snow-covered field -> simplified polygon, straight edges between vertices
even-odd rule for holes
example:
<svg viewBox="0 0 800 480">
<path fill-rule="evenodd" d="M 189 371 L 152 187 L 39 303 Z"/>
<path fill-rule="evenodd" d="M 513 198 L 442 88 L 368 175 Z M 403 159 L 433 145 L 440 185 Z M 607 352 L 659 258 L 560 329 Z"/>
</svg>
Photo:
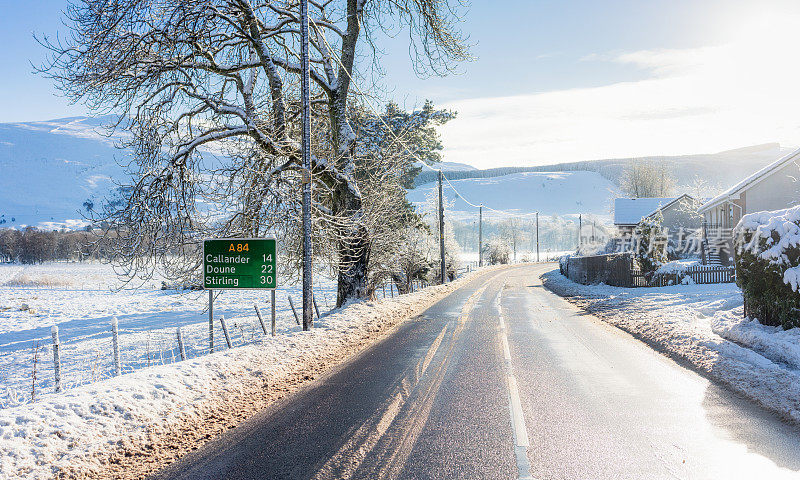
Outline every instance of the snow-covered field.
<svg viewBox="0 0 800 480">
<path fill-rule="evenodd" d="M 446 285 L 429 287 L 414 293 L 375 302 L 357 302 L 323 316 L 315 322 L 315 328 L 307 333 L 292 327 L 284 320 L 281 334 L 275 337 L 258 336 L 255 343 L 169 365 L 158 365 L 128 374 L 68 390 L 61 394 L 46 394 L 36 402 L 0 410 L 0 478 L 141 478 L 154 470 L 160 463 L 185 453 L 313 378 L 385 333 L 405 319 L 418 313 L 477 275 L 494 274 L 491 267 L 464 276 Z M 174 306 L 177 311 L 191 312 L 191 296 Z M 160 293 L 142 299 L 145 305 L 149 300 L 158 301 Z M 235 312 L 234 300 L 223 308 Z M 251 299 L 240 299 L 244 311 Z M 175 294 L 169 294 L 172 301 L 180 302 Z"/>
<path fill-rule="evenodd" d="M 30 401 L 32 394 L 38 396 L 54 391 L 54 377 L 51 326 L 58 325 L 61 344 L 62 383 L 67 388 L 110 377 L 113 372 L 111 337 L 111 318 L 118 317 L 122 368 L 126 372 L 152 365 L 173 363 L 179 359 L 176 328 L 181 326 L 187 355 L 190 359 L 209 352 L 208 337 L 207 292 L 160 290 L 160 278 L 136 288 L 114 289 L 121 284 L 110 266 L 96 263 L 56 263 L 34 266 L 0 264 L 0 409 Z M 255 343 L 263 334 L 253 306 L 257 303 L 266 322 L 270 322 L 269 291 L 222 292 L 215 298 L 214 318 L 225 317 L 233 344 Z M 301 296 L 299 286 L 287 285 L 276 292 L 277 332 L 283 334 L 298 330 L 287 298 L 291 295 L 297 307 Z M 322 277 L 314 286 L 321 314 L 335 306 L 335 283 Z M 226 347 L 220 323 L 215 321 L 214 341 L 216 351 Z M 35 385 L 33 380 L 34 365 L 36 369 Z"/>
<path fill-rule="evenodd" d="M 785 331 L 778 327 L 768 327 L 743 317 L 743 306 L 741 292 L 735 284 L 685 285 L 655 288 L 623 288 L 600 285 L 587 286 L 574 283 L 561 275 L 556 269 L 542 276 L 545 286 L 606 321 L 628 332 L 667 353 L 687 360 L 696 368 L 785 418 L 800 422 L 800 327 Z"/>
</svg>

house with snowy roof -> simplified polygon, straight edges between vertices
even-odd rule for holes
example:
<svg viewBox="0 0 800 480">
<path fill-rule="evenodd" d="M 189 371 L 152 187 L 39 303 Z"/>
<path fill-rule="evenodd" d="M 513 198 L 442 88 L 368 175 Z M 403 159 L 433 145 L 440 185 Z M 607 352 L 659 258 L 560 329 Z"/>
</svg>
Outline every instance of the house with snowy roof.
<svg viewBox="0 0 800 480">
<path fill-rule="evenodd" d="M 663 217 L 663 226 L 668 229 L 669 236 L 677 236 L 681 232 L 700 228 L 702 220 L 693 210 L 696 203 L 695 199 L 686 194 L 676 197 L 654 198 L 616 198 L 614 202 L 614 223 L 622 237 L 630 236 L 637 225 L 644 219 L 652 217 L 660 211 Z"/>
<path fill-rule="evenodd" d="M 699 209 L 704 221 L 704 259 L 708 252 L 709 264 L 718 262 L 727 266 L 732 261 L 733 243 L 732 231 L 742 217 L 747 214 L 762 211 L 785 209 L 800 204 L 800 148 L 759 170 L 703 204 Z"/>
</svg>

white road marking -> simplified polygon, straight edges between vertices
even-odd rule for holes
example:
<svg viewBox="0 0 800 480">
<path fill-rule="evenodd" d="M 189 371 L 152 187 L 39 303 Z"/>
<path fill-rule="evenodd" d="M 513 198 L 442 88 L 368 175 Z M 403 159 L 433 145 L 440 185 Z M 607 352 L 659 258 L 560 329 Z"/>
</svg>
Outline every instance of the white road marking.
<svg viewBox="0 0 800 480">
<path fill-rule="evenodd" d="M 507 335 L 506 325 L 504 320 L 500 303 L 500 298 L 502 294 L 502 288 L 497 297 L 496 304 L 499 318 L 500 328 L 500 338 L 505 362 L 509 400 L 509 404 L 514 442 L 515 446 L 514 451 L 520 480 L 534 480 L 530 473 L 530 464 L 527 455 L 527 450 L 530 445 L 516 379 L 514 375 L 509 345 Z"/>
</svg>

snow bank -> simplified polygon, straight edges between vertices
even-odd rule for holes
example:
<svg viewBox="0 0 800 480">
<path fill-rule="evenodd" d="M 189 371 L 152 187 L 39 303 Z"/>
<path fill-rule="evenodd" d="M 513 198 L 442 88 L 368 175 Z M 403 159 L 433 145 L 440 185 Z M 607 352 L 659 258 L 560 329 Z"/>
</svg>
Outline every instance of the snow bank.
<svg viewBox="0 0 800 480">
<path fill-rule="evenodd" d="M 567 298 L 601 319 L 622 329 L 663 351 L 683 358 L 697 369 L 750 399 L 794 422 L 800 422 L 800 327 L 784 331 L 781 327 L 769 327 L 744 318 L 741 291 L 733 284 L 675 286 L 655 288 L 622 288 L 599 285 L 588 286 L 576 284 L 562 276 L 555 270 L 542 275 L 544 286 Z"/>
<path fill-rule="evenodd" d="M 656 271 L 656 275 L 663 274 L 681 274 L 686 272 L 690 268 L 702 268 L 704 267 L 699 260 L 675 260 L 662 264 Z"/>
<path fill-rule="evenodd" d="M 353 303 L 317 321 L 314 330 L 264 338 L 261 342 L 174 364 L 143 369 L 130 374 L 72 389 L 64 393 L 45 395 L 36 403 L 0 410 L 0 477 L 35 479 L 63 476 L 70 477 L 138 478 L 151 472 L 166 459 L 174 458 L 274 401 L 371 342 L 403 320 L 420 312 L 477 275 L 493 270 L 489 267 L 467 275 L 449 284 L 378 302 Z"/>
<path fill-rule="evenodd" d="M 752 349 L 775 363 L 782 364 L 791 369 L 800 372 L 800 328 L 785 330 L 781 327 L 763 325 L 756 320 L 744 318 L 740 315 L 733 315 L 729 312 L 718 312 L 711 321 L 712 331 L 721 337 L 732 341 L 742 346 Z"/>
</svg>

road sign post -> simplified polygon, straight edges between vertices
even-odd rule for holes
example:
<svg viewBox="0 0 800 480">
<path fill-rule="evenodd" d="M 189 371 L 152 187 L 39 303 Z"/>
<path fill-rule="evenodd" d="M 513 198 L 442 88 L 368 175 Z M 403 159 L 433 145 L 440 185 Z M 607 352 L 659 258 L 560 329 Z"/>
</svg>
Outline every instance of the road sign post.
<svg viewBox="0 0 800 480">
<path fill-rule="evenodd" d="M 268 238 L 251 238 L 237 239 L 233 238 L 213 239 L 208 239 L 203 242 L 203 285 L 209 292 L 209 351 L 214 352 L 213 335 L 213 290 L 238 290 L 257 289 L 274 290 L 277 286 L 277 257 L 276 240 L 273 236 Z"/>
</svg>

